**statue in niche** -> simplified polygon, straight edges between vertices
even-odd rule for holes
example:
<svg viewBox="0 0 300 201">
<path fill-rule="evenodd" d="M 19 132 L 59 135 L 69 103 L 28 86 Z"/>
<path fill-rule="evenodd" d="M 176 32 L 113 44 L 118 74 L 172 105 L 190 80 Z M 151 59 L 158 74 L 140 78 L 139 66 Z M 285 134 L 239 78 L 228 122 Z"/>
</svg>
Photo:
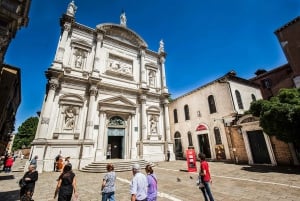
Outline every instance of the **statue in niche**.
<svg viewBox="0 0 300 201">
<path fill-rule="evenodd" d="M 149 74 L 149 86 L 154 87 L 155 87 L 155 72 L 154 71 L 150 71 Z"/>
<path fill-rule="evenodd" d="M 79 53 L 76 57 L 75 63 L 75 67 L 77 68 L 81 68 L 82 64 L 82 55 L 80 54 Z"/>
<path fill-rule="evenodd" d="M 152 115 L 150 119 L 150 133 L 153 133 L 151 134 L 156 133 L 157 133 L 157 117 L 153 115 Z"/>
<path fill-rule="evenodd" d="M 72 107 L 68 107 L 65 111 L 65 127 L 69 129 L 73 129 L 75 124 L 75 109 Z"/>
</svg>

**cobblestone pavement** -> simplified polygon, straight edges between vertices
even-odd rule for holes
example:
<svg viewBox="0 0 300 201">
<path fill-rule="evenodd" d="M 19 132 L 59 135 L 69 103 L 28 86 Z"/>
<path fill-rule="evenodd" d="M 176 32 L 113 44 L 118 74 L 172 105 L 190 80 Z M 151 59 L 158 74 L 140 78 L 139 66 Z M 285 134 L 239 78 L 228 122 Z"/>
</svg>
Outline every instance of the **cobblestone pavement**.
<svg viewBox="0 0 300 201">
<path fill-rule="evenodd" d="M 228 164 L 220 162 L 209 162 L 213 182 L 211 188 L 216 201 L 247 201 L 260 200 L 269 201 L 273 200 L 277 201 L 282 200 L 293 201 L 300 200 L 300 169 L 295 168 L 283 167 L 256 166 Z M 154 168 L 154 172 L 158 176 L 159 194 L 158 201 L 189 201 L 204 200 L 200 191 L 195 185 L 197 174 L 186 172 L 186 161 L 173 161 L 171 162 L 158 162 Z M 101 182 L 104 174 L 100 173 L 86 173 L 75 170 L 78 185 L 78 189 L 81 201 L 101 201 L 100 190 Z M 34 201 L 54 201 L 53 196 L 56 185 L 56 180 L 60 174 L 56 172 L 44 172 L 39 174 L 39 179 L 36 185 L 36 191 L 33 197 Z M 23 176 L 24 172 L 14 172 L 7 174 L 2 172 L 0 175 L 0 201 L 15 201 L 19 200 L 19 188 L 17 183 L 18 179 Z M 116 184 L 117 188 L 115 197 L 117 201 L 130 201 L 129 188 L 129 183 L 132 176 L 132 172 L 117 172 L 117 179 Z M 18 166 L 24 164 L 24 161 L 17 160 L 13 169 L 16 170 Z"/>
</svg>

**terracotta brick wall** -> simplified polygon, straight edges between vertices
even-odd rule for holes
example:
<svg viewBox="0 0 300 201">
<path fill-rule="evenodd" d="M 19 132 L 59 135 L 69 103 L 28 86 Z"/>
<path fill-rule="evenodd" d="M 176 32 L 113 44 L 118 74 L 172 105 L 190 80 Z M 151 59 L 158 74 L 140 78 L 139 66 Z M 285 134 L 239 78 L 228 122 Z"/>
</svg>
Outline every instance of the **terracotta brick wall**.
<svg viewBox="0 0 300 201">
<path fill-rule="evenodd" d="M 270 138 L 272 145 L 273 151 L 278 165 L 292 165 L 293 162 L 291 154 L 289 149 L 288 144 L 282 141 L 278 140 L 275 136 L 271 136 Z"/>
<path fill-rule="evenodd" d="M 232 148 L 236 148 L 235 149 L 234 153 L 238 160 L 238 163 L 242 163 L 242 164 L 246 163 L 247 165 L 248 161 L 248 157 L 247 155 L 245 146 L 244 141 L 242 136 L 237 130 L 237 128 L 231 128 L 231 133 L 227 132 L 227 136 L 229 140 L 231 137 L 232 147 Z M 229 131 L 229 129 L 226 130 Z M 228 136 L 229 135 L 231 136 Z"/>
</svg>

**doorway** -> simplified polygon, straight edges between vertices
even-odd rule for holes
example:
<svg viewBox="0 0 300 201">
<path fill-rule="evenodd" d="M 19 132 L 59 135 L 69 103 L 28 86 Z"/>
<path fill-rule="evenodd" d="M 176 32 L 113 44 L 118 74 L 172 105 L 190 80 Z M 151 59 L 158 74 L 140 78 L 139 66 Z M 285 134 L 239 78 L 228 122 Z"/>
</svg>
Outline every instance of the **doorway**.
<svg viewBox="0 0 300 201">
<path fill-rule="evenodd" d="M 247 134 L 249 142 L 252 155 L 253 159 L 253 162 L 257 164 L 270 164 L 271 162 L 269 154 L 266 143 L 263 132 L 261 130 L 258 130 L 254 131 L 247 131 Z"/>
<path fill-rule="evenodd" d="M 123 128 L 108 128 L 107 133 L 108 138 L 107 145 L 107 159 L 122 159 L 124 155 L 124 147 L 125 129 Z"/>
<path fill-rule="evenodd" d="M 204 153 L 206 156 L 206 158 L 211 158 L 211 152 L 209 143 L 208 134 L 200 134 L 202 135 L 198 135 L 198 136 L 199 152 L 202 153 Z"/>
<path fill-rule="evenodd" d="M 108 136 L 108 149 L 110 149 L 110 155 L 108 155 L 108 158 L 113 159 L 121 159 L 122 157 L 122 152 L 123 148 L 122 146 L 123 136 Z"/>
</svg>

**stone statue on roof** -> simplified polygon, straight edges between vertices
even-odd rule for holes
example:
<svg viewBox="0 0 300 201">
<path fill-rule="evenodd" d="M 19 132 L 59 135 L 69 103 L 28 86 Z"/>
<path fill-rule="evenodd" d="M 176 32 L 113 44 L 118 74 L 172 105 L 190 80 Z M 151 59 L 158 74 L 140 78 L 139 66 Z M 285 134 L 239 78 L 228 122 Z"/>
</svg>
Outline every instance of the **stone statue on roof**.
<svg viewBox="0 0 300 201">
<path fill-rule="evenodd" d="M 75 13 L 76 13 L 77 7 L 74 2 L 74 0 L 72 0 L 69 4 L 67 9 L 67 13 L 66 14 L 70 16 L 74 17 Z"/>
<path fill-rule="evenodd" d="M 159 45 L 159 52 L 164 52 L 164 43 L 162 39 L 161 39 L 159 43 L 160 47 Z"/>
<path fill-rule="evenodd" d="M 124 26 L 126 26 L 127 20 L 126 16 L 124 11 L 123 10 L 120 16 L 120 24 Z"/>
</svg>

